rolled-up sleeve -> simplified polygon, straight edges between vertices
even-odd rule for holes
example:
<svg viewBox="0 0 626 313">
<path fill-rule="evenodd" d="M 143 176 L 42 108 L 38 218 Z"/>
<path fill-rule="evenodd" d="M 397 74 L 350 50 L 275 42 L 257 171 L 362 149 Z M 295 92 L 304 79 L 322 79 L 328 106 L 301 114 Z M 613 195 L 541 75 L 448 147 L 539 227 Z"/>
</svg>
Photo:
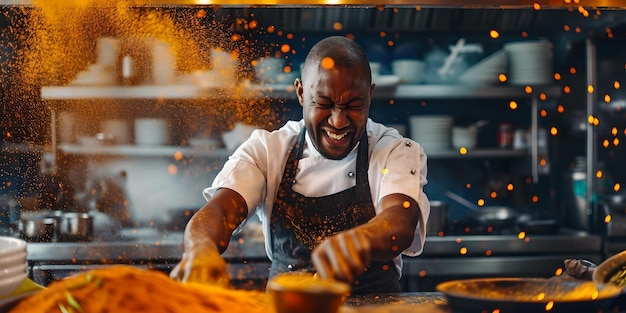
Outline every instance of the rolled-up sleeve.
<svg viewBox="0 0 626 313">
<path fill-rule="evenodd" d="M 264 151 L 257 138 L 254 136 L 249 140 L 237 149 L 224 165 L 222 169 L 215 178 L 211 186 L 203 190 L 203 195 L 207 200 L 211 198 L 217 189 L 226 188 L 234 190 L 242 196 L 246 202 L 248 213 L 248 218 L 255 214 L 257 209 L 264 199 L 266 195 L 266 184 L 267 186 L 265 163 L 258 161 L 265 159 L 264 154 L 258 151 Z"/>
<path fill-rule="evenodd" d="M 378 194 L 378 202 L 387 195 L 400 193 L 408 196 L 414 199 L 419 205 L 421 217 L 419 222 L 415 230 L 412 244 L 402 253 L 408 256 L 416 256 L 422 253 L 423 248 L 426 236 L 426 225 L 430 212 L 430 203 L 424 191 L 424 187 L 427 182 L 427 167 L 426 156 L 421 145 L 414 141 L 407 138 L 398 140 L 388 152 L 388 155 L 380 166 L 380 173 L 373 175 L 380 175 L 380 190 Z"/>
</svg>

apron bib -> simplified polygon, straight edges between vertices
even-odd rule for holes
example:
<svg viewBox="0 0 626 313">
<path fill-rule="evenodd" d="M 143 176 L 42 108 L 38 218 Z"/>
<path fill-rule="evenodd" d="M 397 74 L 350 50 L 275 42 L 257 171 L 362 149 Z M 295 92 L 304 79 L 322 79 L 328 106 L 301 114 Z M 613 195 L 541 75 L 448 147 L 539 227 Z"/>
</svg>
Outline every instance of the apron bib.
<svg viewBox="0 0 626 313">
<path fill-rule="evenodd" d="M 313 250 L 322 240 L 337 233 L 368 222 L 376 213 L 372 201 L 368 179 L 368 145 L 367 136 L 365 132 L 360 140 L 357 157 L 356 177 L 357 181 L 356 186 L 334 194 L 321 197 L 307 197 L 293 190 L 298 164 L 304 148 L 306 129 L 303 128 L 288 158 L 272 212 L 270 229 L 273 259 L 270 274 L 270 279 L 278 273 L 293 271 L 314 271 L 310 258 Z M 399 275 L 393 261 L 388 262 L 373 262 L 366 268 L 365 272 L 356 278 L 352 285 L 352 294 L 400 292 Z"/>
</svg>

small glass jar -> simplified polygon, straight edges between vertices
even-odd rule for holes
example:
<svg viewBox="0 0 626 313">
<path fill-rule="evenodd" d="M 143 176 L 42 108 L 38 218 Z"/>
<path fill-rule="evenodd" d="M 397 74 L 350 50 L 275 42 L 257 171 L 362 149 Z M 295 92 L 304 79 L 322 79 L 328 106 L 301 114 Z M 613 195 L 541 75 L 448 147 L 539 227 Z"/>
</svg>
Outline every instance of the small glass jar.
<svg viewBox="0 0 626 313">
<path fill-rule="evenodd" d="M 508 149 L 512 148 L 513 138 L 513 128 L 511 123 L 501 123 L 499 126 L 497 136 L 497 142 L 499 147 L 504 149 Z"/>
</svg>

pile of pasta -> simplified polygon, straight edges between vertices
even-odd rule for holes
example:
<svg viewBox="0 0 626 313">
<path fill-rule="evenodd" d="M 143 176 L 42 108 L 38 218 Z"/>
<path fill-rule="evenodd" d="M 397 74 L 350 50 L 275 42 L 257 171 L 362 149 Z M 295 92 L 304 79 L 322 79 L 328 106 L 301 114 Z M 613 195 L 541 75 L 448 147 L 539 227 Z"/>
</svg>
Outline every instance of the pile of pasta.
<svg viewBox="0 0 626 313">
<path fill-rule="evenodd" d="M 267 293 L 260 291 L 230 289 L 206 284 L 194 283 L 181 283 L 172 279 L 164 273 L 127 266 L 118 265 L 94 270 L 69 278 L 53 282 L 45 289 L 38 293 L 23 300 L 11 309 L 10 313 L 51 312 L 73 313 L 130 312 L 170 313 L 185 312 L 274 313 L 275 311 Z"/>
</svg>

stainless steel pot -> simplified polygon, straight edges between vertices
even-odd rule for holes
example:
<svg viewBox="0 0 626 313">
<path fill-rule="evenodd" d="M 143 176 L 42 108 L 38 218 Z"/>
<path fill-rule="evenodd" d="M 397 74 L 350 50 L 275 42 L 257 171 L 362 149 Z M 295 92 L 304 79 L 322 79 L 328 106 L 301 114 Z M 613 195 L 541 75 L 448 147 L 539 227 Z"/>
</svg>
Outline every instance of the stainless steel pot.
<svg viewBox="0 0 626 313">
<path fill-rule="evenodd" d="M 518 212 L 514 209 L 506 206 L 490 206 L 480 207 L 474 204 L 462 197 L 449 191 L 445 193 L 446 195 L 472 211 L 469 215 L 470 220 L 480 225 L 499 229 L 513 226 L 518 216 Z"/>
<path fill-rule="evenodd" d="M 58 241 L 68 241 L 72 242 L 81 241 L 93 241 L 93 217 L 90 213 L 70 212 L 64 212 L 60 217 L 58 233 Z"/>
<path fill-rule="evenodd" d="M 430 214 L 428 219 L 427 228 L 427 234 L 432 235 L 437 235 L 441 232 L 445 232 L 447 226 L 448 212 L 448 203 L 441 201 L 430 201 Z"/>
<path fill-rule="evenodd" d="M 57 224 L 56 219 L 44 217 L 46 218 L 38 218 L 21 221 L 20 220 L 19 227 L 23 238 L 28 241 L 39 242 L 50 242 L 54 240 L 56 232 Z"/>
</svg>

